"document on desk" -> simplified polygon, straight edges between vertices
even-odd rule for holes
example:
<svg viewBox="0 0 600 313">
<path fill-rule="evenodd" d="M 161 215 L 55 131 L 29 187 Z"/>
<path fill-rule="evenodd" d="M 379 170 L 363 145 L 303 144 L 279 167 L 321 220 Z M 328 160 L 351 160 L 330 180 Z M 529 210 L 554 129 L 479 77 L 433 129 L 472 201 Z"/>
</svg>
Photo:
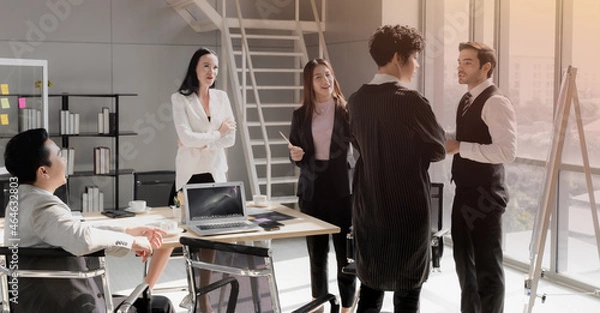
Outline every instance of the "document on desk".
<svg viewBox="0 0 600 313">
<path fill-rule="evenodd" d="M 271 221 L 282 221 L 287 220 L 294 219 L 294 217 L 289 215 L 278 212 L 265 209 L 253 208 L 248 207 L 249 220 L 256 223 L 259 223 Z"/>
<path fill-rule="evenodd" d="M 155 215 L 153 216 L 141 217 L 137 216 L 133 218 L 128 218 L 112 219 L 104 218 L 93 220 L 86 220 L 84 223 L 98 226 L 99 225 L 104 225 L 125 227 L 140 226 L 146 225 L 147 226 L 154 226 L 160 224 L 161 220 L 168 220 L 164 217 Z"/>
</svg>

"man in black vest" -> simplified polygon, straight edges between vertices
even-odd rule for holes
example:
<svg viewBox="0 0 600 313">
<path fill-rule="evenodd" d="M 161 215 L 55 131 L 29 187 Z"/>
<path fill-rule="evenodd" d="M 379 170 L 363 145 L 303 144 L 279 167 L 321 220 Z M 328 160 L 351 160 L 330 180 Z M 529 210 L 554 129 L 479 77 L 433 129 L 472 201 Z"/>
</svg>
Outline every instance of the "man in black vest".
<svg viewBox="0 0 600 313">
<path fill-rule="evenodd" d="M 516 155 L 516 120 L 514 111 L 510 102 L 494 84 L 490 78 L 496 65 L 496 58 L 494 50 L 483 43 L 469 42 L 459 44 L 458 75 L 459 83 L 467 85 L 469 90 L 461 100 L 457 109 L 456 124 L 456 132 L 447 134 L 446 149 L 448 154 L 453 154 L 452 178 L 456 185 L 452 216 L 452 237 L 454 244 L 453 250 L 457 273 L 462 291 L 461 296 L 461 313 L 496 313 L 503 312 L 504 304 L 504 280 L 502 242 L 502 216 L 508 201 L 508 194 L 505 184 L 505 174 L 503 164 L 512 162 Z"/>
</svg>

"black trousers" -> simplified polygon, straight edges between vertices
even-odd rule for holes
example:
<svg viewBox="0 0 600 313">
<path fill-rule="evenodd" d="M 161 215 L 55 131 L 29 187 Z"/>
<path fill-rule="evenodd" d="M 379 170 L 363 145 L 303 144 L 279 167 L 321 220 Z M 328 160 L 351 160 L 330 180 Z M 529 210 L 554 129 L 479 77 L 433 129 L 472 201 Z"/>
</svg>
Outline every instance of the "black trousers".
<svg viewBox="0 0 600 313">
<path fill-rule="evenodd" d="M 213 177 L 212 174 L 208 173 L 204 173 L 200 174 L 195 174 L 190 178 L 186 184 L 197 183 L 210 183 L 215 182 Z M 173 183 L 170 193 L 168 203 L 168 205 L 174 205 L 174 199 L 177 193 L 175 183 Z"/>
<path fill-rule="evenodd" d="M 454 245 L 453 252 L 456 265 L 456 270 L 461 288 L 461 313 L 502 313 L 504 309 L 504 301 L 505 293 L 502 246 L 502 215 L 506 207 L 508 196 L 503 187 L 493 187 L 461 188 L 457 187 L 453 205 L 451 232 Z"/>
<path fill-rule="evenodd" d="M 357 311 L 357 313 L 376 313 L 380 312 L 383 304 L 384 296 L 384 291 L 373 289 L 361 283 L 359 301 Z M 403 291 L 394 291 L 394 313 L 417 313 L 419 310 L 419 304 L 421 288 L 416 288 L 418 289 Z"/>
<path fill-rule="evenodd" d="M 326 161 L 315 161 L 319 163 L 317 168 L 325 169 L 316 176 L 313 200 L 307 201 L 299 198 L 299 205 L 302 212 L 340 227 L 340 233 L 332 235 L 337 264 L 337 282 L 343 307 L 351 307 L 353 302 L 356 290 L 356 276 L 342 273 L 342 268 L 347 265 L 346 242 L 346 236 L 351 225 L 351 196 L 342 197 L 338 196 L 333 183 L 333 177 L 327 167 Z M 329 235 L 306 236 L 308 252 L 310 261 L 312 297 L 317 298 L 328 293 L 328 271 Z"/>
</svg>

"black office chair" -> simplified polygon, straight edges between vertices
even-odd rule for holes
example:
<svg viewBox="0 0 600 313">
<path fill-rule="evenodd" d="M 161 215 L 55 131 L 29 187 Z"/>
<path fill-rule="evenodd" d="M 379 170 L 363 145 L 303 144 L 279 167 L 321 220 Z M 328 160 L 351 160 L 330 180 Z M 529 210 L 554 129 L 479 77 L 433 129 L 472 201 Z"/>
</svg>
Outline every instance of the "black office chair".
<svg viewBox="0 0 600 313">
<path fill-rule="evenodd" d="M 431 237 L 432 260 L 432 271 L 441 271 L 441 266 L 440 261 L 443 255 L 444 245 L 443 240 L 443 236 L 449 233 L 449 229 L 443 227 L 443 202 L 444 200 L 443 195 L 444 183 L 431 183 L 431 208 L 430 215 L 432 239 Z"/>
<path fill-rule="evenodd" d="M 171 193 L 175 183 L 175 172 L 168 170 L 157 170 L 153 171 L 133 172 L 134 177 L 133 200 L 145 200 L 150 207 L 156 207 L 167 206 L 172 204 Z M 170 291 L 177 291 L 186 290 L 188 286 L 181 286 L 183 287 L 161 288 L 155 288 L 155 291 L 165 292 Z M 179 257 L 183 257 L 183 253 L 182 248 L 178 247 L 173 250 L 170 258 Z M 144 265 L 144 276 L 147 275 L 147 264 Z"/>
<path fill-rule="evenodd" d="M 188 237 L 181 237 L 180 242 L 184 249 L 184 253 L 188 275 L 188 280 L 191 284 L 190 289 L 197 291 L 192 293 L 193 312 L 199 312 L 200 293 L 196 292 L 204 287 L 200 285 L 200 276 L 202 271 L 208 271 L 211 281 L 224 277 L 234 277 L 239 283 L 239 295 L 236 302 L 232 302 L 231 295 L 227 301 L 223 294 L 224 290 L 220 289 L 220 294 L 215 293 L 209 300 L 214 312 L 223 312 L 225 308 L 230 312 L 281 312 L 281 304 L 280 304 L 271 251 L 269 248 L 248 246 L 238 244 L 217 242 Z M 292 312 L 310 312 L 329 302 L 330 312 L 339 312 L 339 303 L 334 295 L 329 294 L 312 301 Z M 214 256 L 214 260 L 206 260 L 206 255 Z"/>
<path fill-rule="evenodd" d="M 75 256 L 60 248 L 46 248 L 0 247 L 0 312 L 10 312 L 16 308 L 10 298 L 15 296 L 14 282 L 24 278 L 28 278 L 44 280 L 51 279 L 88 279 L 93 278 L 103 292 L 105 305 L 108 312 L 136 312 L 141 313 L 160 312 L 155 309 L 156 306 L 160 307 L 173 308 L 169 300 L 161 296 L 150 296 L 149 286 L 144 283 L 137 286 L 134 291 L 114 308 L 113 297 L 109 286 L 107 269 L 104 250 L 83 256 Z M 63 269 L 65 263 L 83 263 L 92 269 L 73 270 Z M 44 306 L 44 303 L 37 303 L 36 306 Z M 60 290 L 59 292 L 70 292 L 67 290 Z M 16 267 L 14 259 L 18 261 Z M 17 289 L 17 295 L 21 291 Z"/>
<path fill-rule="evenodd" d="M 151 207 L 164 206 L 168 206 L 171 199 L 169 199 L 171 191 L 175 182 L 175 172 L 167 170 L 155 170 L 157 171 L 134 172 L 134 177 L 133 200 L 143 200 L 147 201 L 147 205 Z"/>
</svg>

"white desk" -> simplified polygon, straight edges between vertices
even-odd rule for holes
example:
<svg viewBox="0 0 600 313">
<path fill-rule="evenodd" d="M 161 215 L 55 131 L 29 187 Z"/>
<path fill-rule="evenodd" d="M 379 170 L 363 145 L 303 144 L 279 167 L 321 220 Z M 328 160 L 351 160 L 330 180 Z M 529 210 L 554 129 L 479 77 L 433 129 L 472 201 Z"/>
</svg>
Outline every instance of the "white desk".
<svg viewBox="0 0 600 313">
<path fill-rule="evenodd" d="M 263 209 L 282 213 L 295 218 L 279 222 L 285 225 L 278 230 L 269 231 L 261 230 L 253 232 L 219 235 L 207 236 L 199 236 L 187 229 L 186 225 L 179 225 L 187 231 L 179 235 L 165 237 L 163 241 L 163 246 L 170 247 L 175 247 L 180 246 L 179 241 L 179 236 L 186 236 L 200 238 L 208 240 L 225 242 L 256 241 L 301 237 L 313 235 L 332 234 L 340 232 L 340 228 L 336 226 L 320 220 L 300 212 L 278 204 L 275 204 Z M 146 213 L 137 215 L 134 217 L 113 219 L 105 216 L 97 212 L 93 213 L 83 213 L 86 222 L 118 224 L 128 226 L 142 225 L 152 223 L 166 218 L 175 220 L 176 218 L 172 216 L 172 209 L 168 207 L 157 207 Z"/>
</svg>

